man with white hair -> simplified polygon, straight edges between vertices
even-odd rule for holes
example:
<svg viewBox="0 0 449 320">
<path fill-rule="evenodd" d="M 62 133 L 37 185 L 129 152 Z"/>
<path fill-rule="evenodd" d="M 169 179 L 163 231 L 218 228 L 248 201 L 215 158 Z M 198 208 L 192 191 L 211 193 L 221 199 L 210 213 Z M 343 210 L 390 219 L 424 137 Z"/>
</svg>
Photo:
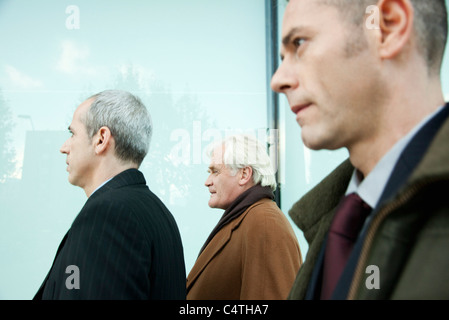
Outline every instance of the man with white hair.
<svg viewBox="0 0 449 320">
<path fill-rule="evenodd" d="M 302 261 L 300 250 L 296 237 L 287 219 L 273 200 L 273 191 L 277 188 L 273 168 L 265 147 L 252 136 L 235 135 L 208 147 L 211 160 L 208 171 L 209 175 L 205 183 L 211 195 L 208 203 L 211 208 L 217 208 L 226 210 L 201 249 L 200 254 L 187 279 L 187 300 L 239 300 L 286 299 Z"/>
</svg>

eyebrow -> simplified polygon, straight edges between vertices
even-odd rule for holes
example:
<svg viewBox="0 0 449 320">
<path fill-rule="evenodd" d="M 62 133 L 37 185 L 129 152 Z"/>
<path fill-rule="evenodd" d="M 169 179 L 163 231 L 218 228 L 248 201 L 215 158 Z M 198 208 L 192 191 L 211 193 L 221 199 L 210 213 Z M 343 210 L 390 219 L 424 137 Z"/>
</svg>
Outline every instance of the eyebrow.
<svg viewBox="0 0 449 320">
<path fill-rule="evenodd" d="M 208 168 L 208 171 L 214 171 L 214 170 L 218 171 L 222 169 L 222 168 L 221 164 L 220 166 L 215 165 L 217 164 L 212 164 L 214 165 L 210 165 Z"/>
<path fill-rule="evenodd" d="M 294 34 L 298 33 L 304 30 L 304 28 L 302 27 L 296 27 L 292 29 L 291 29 L 287 35 L 282 39 L 282 43 L 284 46 L 288 46 L 291 42 L 293 37 L 294 37 Z"/>
</svg>

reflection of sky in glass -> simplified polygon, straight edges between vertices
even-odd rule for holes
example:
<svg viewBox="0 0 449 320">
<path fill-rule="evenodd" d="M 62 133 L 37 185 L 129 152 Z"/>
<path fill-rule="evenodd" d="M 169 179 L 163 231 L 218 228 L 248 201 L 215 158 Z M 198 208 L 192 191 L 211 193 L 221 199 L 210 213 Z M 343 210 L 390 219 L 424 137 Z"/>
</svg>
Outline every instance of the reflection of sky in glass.
<svg viewBox="0 0 449 320">
<path fill-rule="evenodd" d="M 151 81 L 164 82 L 173 93 L 188 91 L 197 95 L 205 108 L 219 120 L 230 113 L 241 109 L 234 109 L 237 100 L 246 99 L 245 105 L 251 115 L 264 125 L 265 111 L 265 62 L 263 9 L 258 0 L 242 1 L 76 1 L 80 14 L 80 30 L 70 30 L 66 29 L 66 19 L 70 17 L 65 11 L 67 6 L 64 2 L 47 0 L 38 2 L 2 1 L 0 17 L 0 32 L 4 45 L 0 53 L 0 86 L 6 97 L 14 102 L 14 113 L 30 114 L 37 129 L 65 128 L 73 108 L 83 96 L 83 91 L 96 92 L 113 85 L 113 80 L 132 66 L 138 74 L 143 89 L 151 89 Z M 236 117 L 232 125 L 244 126 L 246 122 Z"/>
<path fill-rule="evenodd" d="M 11 110 L 14 126 L 11 136 L 18 163 L 17 177 L 21 177 L 23 166 L 23 180 L 16 179 L 0 187 L 0 298 L 31 298 L 47 272 L 62 237 L 85 201 L 84 191 L 68 184 L 64 163 L 65 157 L 58 152 L 74 110 L 87 96 L 102 90 L 115 87 L 132 90 L 144 100 L 153 116 L 155 131 L 149 154 L 142 167 L 150 186 L 165 202 L 176 218 L 183 238 L 187 273 L 194 263 L 199 249 L 222 213 L 207 207 L 207 191 L 203 184 L 206 177 L 206 164 L 194 162 L 202 156 L 190 154 L 188 165 L 171 161 L 173 147 L 183 145 L 176 133 L 187 132 L 189 151 L 204 148 L 210 140 L 208 134 L 239 129 L 255 132 L 266 125 L 266 93 L 264 4 L 262 0 L 201 0 L 143 1 L 79 0 L 69 3 L 58 0 L 27 1 L 21 0 L 0 0 L 0 35 L 2 42 L 0 53 L 0 93 Z M 319 181 L 346 156 L 346 151 L 331 152 L 325 151 L 313 152 L 302 147 L 299 129 L 285 100 L 281 97 L 281 134 L 285 134 L 281 144 L 282 209 L 285 213 L 298 198 Z M 80 11 L 80 30 L 69 30 L 66 26 L 68 4 L 76 5 Z M 449 101 L 449 50 L 447 50 L 442 75 L 445 97 Z M 307 245 L 298 232 L 301 248 L 305 256 Z"/>
<path fill-rule="evenodd" d="M 2 207 L 0 218 L 0 253 L 3 257 L 0 272 L 0 298 L 31 298 L 44 278 L 51 264 L 59 242 L 86 200 L 81 189 L 69 185 L 65 168 L 65 156 L 59 154 L 59 147 L 67 136 L 66 132 L 76 106 L 92 94 L 110 88 L 128 89 L 141 97 L 152 114 L 155 130 L 149 153 L 141 168 L 151 189 L 162 198 L 176 218 L 183 238 L 187 273 L 191 269 L 200 248 L 222 213 L 207 206 L 208 193 L 204 185 L 207 165 L 202 155 L 192 153 L 204 150 L 215 134 L 248 129 L 256 135 L 258 129 L 266 127 L 266 91 L 264 3 L 260 0 L 126 1 L 92 1 L 80 0 L 69 3 L 53 0 L 34 1 L 0 0 L 0 35 L 3 44 L 0 53 L 0 91 L 10 110 L 14 125 L 11 132 L 12 144 L 15 150 L 17 166 L 16 178 L 0 185 L 0 200 Z M 182 144 L 177 132 L 185 132 L 190 152 L 187 163 L 172 161 L 173 148 Z M 65 12 L 69 4 L 79 7 L 79 29 L 69 30 L 65 22 L 74 12 Z"/>
</svg>

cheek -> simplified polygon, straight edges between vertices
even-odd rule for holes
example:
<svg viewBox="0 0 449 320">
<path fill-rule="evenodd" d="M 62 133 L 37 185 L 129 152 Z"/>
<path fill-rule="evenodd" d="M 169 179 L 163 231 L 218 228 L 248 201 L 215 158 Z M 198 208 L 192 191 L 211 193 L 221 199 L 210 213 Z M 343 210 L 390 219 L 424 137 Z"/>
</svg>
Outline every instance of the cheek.
<svg viewBox="0 0 449 320">
<path fill-rule="evenodd" d="M 361 73 L 362 65 L 358 62 L 358 58 L 354 58 L 352 62 L 345 59 L 336 59 L 334 64 L 324 63 L 319 64 L 316 71 L 313 76 L 316 81 L 314 81 L 313 94 L 316 99 L 319 106 L 319 112 L 316 116 L 336 124 L 349 121 L 357 111 L 359 105 L 364 104 L 367 97 L 367 87 L 366 74 Z"/>
</svg>

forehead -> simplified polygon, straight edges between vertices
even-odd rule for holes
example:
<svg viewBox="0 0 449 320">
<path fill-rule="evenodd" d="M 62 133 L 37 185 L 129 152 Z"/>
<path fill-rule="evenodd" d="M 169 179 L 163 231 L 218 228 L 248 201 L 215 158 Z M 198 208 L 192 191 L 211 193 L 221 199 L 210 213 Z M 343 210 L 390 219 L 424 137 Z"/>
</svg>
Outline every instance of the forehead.
<svg viewBox="0 0 449 320">
<path fill-rule="evenodd" d="M 224 149 L 225 149 L 224 145 L 220 145 L 216 147 L 212 150 L 212 151 L 210 159 L 210 166 L 213 167 L 219 167 L 223 166 L 223 162 Z"/>
<path fill-rule="evenodd" d="M 75 111 L 73 117 L 73 121 L 71 122 L 83 122 L 80 120 L 84 119 L 85 116 L 90 106 L 93 101 L 92 99 L 88 99 L 79 105 Z"/>
<path fill-rule="evenodd" d="M 335 6 L 327 4 L 324 0 L 290 0 L 285 10 L 282 26 L 282 36 L 283 38 L 289 35 L 294 30 L 313 30 L 334 24 L 339 23 L 340 17 L 338 10 Z"/>
</svg>

